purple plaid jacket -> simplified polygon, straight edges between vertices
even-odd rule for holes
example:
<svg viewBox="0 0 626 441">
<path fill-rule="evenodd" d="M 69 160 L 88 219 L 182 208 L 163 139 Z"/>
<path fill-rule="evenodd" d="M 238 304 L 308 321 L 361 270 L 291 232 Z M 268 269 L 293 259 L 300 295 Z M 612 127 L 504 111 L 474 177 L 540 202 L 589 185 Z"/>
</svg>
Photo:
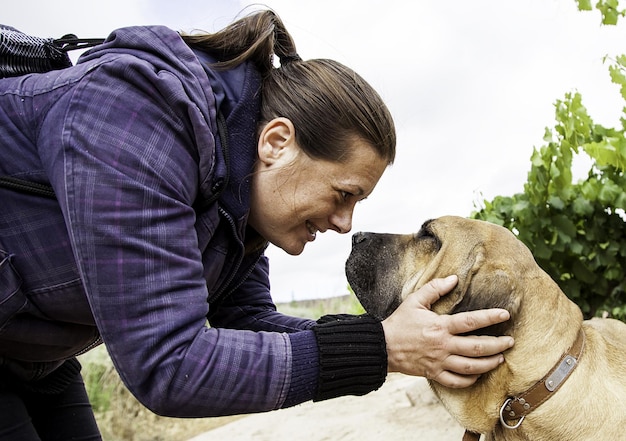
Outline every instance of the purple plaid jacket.
<svg viewBox="0 0 626 441">
<path fill-rule="evenodd" d="M 104 44 L 85 53 L 75 67 L 60 71 L 0 80 L 0 174 L 52 185 L 58 201 L 0 188 L 0 365 L 27 380 L 39 379 L 63 361 L 103 341 L 124 383 L 139 400 L 156 413 L 173 416 L 206 416 L 271 410 L 311 399 L 317 382 L 318 354 L 311 322 L 278 314 L 269 294 L 268 263 L 261 251 L 245 254 L 243 245 L 249 202 L 249 177 L 256 155 L 255 131 L 259 104 L 260 75 L 248 63 L 228 72 L 214 72 L 200 61 L 209 57 L 192 51 L 175 32 L 163 27 L 134 27 L 115 30 Z M 227 118 L 228 142 L 219 139 L 216 121 L 217 109 Z M 203 201 L 210 201 L 218 191 L 220 198 L 198 210 Z"/>
</svg>

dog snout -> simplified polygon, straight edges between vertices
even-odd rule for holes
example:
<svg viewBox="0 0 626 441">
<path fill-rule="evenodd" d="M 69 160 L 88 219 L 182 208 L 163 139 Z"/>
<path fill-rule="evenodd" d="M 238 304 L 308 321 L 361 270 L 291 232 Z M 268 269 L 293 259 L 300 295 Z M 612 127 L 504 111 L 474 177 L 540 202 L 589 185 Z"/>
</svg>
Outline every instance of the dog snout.
<svg viewBox="0 0 626 441">
<path fill-rule="evenodd" d="M 352 237 L 352 244 L 353 246 L 364 242 L 368 240 L 368 239 L 371 234 L 370 233 L 360 232 L 356 232 Z"/>
</svg>

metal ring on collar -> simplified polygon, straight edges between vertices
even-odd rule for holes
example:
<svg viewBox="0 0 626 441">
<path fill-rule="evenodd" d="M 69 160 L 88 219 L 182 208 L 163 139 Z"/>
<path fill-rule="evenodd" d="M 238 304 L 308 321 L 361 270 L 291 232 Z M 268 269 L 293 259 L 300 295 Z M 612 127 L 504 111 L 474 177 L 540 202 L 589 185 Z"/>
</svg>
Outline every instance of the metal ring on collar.
<svg viewBox="0 0 626 441">
<path fill-rule="evenodd" d="M 520 419 L 513 425 L 511 425 L 506 422 L 503 414 L 505 410 L 505 407 L 513 400 L 510 398 L 508 398 L 501 407 L 499 415 L 500 415 L 500 421 L 503 427 L 507 429 L 517 429 L 522 423 L 525 418 L 525 416 L 520 417 Z"/>
</svg>

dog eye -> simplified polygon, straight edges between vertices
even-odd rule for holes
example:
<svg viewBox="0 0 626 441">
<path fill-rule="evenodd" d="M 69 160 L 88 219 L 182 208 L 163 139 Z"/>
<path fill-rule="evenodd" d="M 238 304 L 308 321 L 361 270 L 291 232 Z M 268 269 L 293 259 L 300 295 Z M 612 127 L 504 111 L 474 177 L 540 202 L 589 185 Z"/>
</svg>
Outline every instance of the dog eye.
<svg viewBox="0 0 626 441">
<path fill-rule="evenodd" d="M 420 229 L 415 235 L 415 239 L 418 240 L 424 238 L 435 238 L 435 236 L 431 229 L 431 226 L 432 220 L 429 220 L 425 222 L 424 223 Z"/>
<path fill-rule="evenodd" d="M 440 249 L 441 243 L 439 239 L 432 230 L 431 221 L 428 221 L 423 224 L 421 229 L 415 234 L 415 238 L 416 242 L 426 245 L 431 246 L 437 249 Z"/>
<path fill-rule="evenodd" d="M 420 240 L 431 239 L 436 239 L 435 235 L 430 230 L 422 228 L 415 234 L 415 238 L 418 242 Z"/>
</svg>

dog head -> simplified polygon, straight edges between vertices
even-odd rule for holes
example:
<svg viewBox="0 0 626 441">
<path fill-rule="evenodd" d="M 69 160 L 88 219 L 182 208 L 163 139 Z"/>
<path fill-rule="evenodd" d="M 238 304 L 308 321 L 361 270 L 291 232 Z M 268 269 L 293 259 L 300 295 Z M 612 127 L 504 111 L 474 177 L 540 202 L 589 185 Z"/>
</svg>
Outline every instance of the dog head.
<svg viewBox="0 0 626 441">
<path fill-rule="evenodd" d="M 384 319 L 392 313 L 406 297 L 433 279 L 455 274 L 460 278 L 456 287 L 432 306 L 432 310 L 442 315 L 487 308 L 505 308 L 511 313 L 511 321 L 478 331 L 483 334 L 498 335 L 509 333 L 521 300 L 516 286 L 538 268 L 529 249 L 507 229 L 487 222 L 450 216 L 426 221 L 417 233 L 404 235 L 368 233 L 356 233 L 353 237 L 352 252 L 346 264 L 346 272 L 348 280 L 357 297 L 367 312 L 380 319 Z"/>
</svg>

